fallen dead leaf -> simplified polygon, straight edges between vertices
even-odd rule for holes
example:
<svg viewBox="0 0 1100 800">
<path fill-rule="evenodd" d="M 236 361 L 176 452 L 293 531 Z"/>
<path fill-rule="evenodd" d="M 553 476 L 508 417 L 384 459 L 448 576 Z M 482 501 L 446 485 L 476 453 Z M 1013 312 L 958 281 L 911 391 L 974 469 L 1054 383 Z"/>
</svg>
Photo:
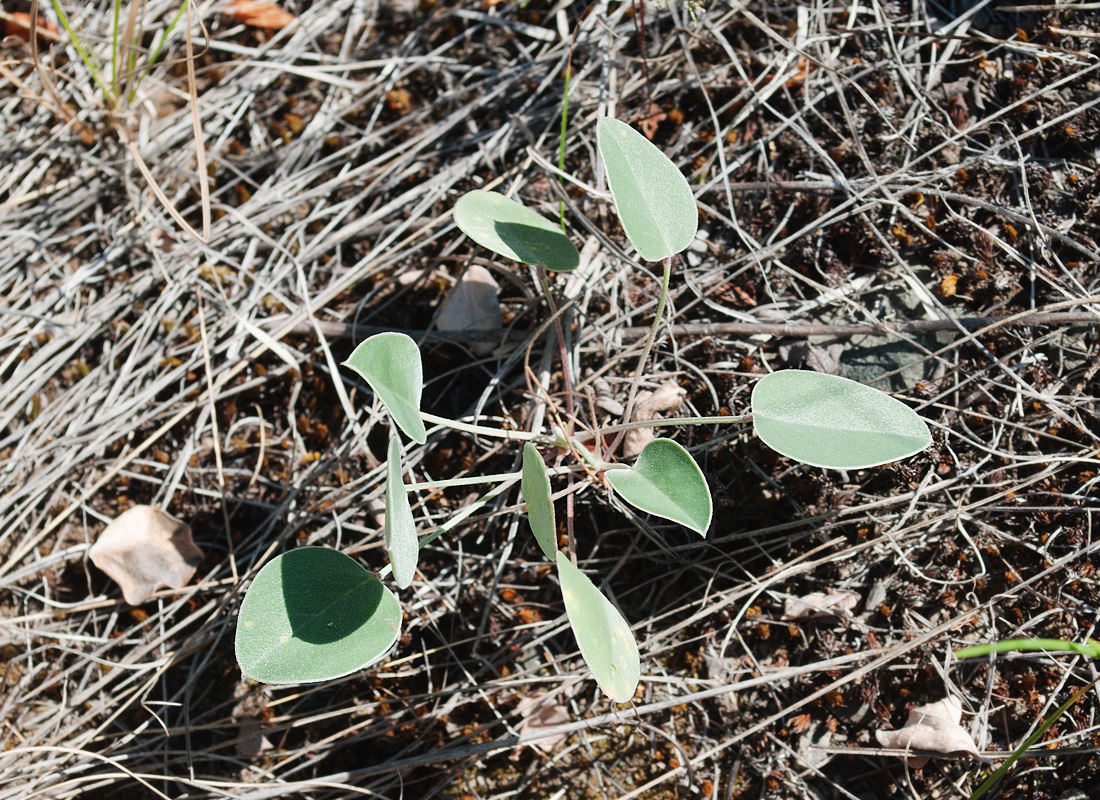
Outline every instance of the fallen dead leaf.
<svg viewBox="0 0 1100 800">
<path fill-rule="evenodd" d="M 847 612 L 855 608 L 860 600 L 860 595 L 855 592 L 844 590 L 828 592 L 814 592 L 801 597 L 791 597 L 786 599 L 782 619 L 787 621 L 847 616 Z"/>
<path fill-rule="evenodd" d="M 499 330 L 503 324 L 503 316 L 499 299 L 499 286 L 487 269 L 476 264 L 469 267 L 450 292 L 436 320 L 437 327 L 444 331 Z M 470 348 L 476 355 L 487 355 L 497 349 L 495 342 L 472 342 Z"/>
<path fill-rule="evenodd" d="M 520 736 L 532 734 L 570 722 L 571 718 L 567 709 L 555 702 L 548 702 L 541 693 L 536 692 L 524 697 L 517 706 L 516 713 L 522 718 L 517 730 Z M 559 733 L 532 743 L 548 753 L 563 743 L 569 734 Z"/>
<path fill-rule="evenodd" d="M 940 754 L 945 758 L 957 759 L 967 757 L 979 759 L 980 755 L 972 737 L 960 724 L 962 707 L 958 698 L 948 697 L 935 703 L 910 709 L 907 721 L 901 729 L 893 731 L 876 731 L 876 737 L 883 747 L 894 749 L 932 751 Z M 901 756 L 911 768 L 922 768 L 931 758 L 927 756 Z"/>
<path fill-rule="evenodd" d="M 133 606 L 141 605 L 160 587 L 181 588 L 190 580 L 203 557 L 203 552 L 194 544 L 190 527 L 161 510 L 145 505 L 139 505 L 126 511 L 107 526 L 88 552 L 93 564 L 121 586 L 125 601 Z"/>
<path fill-rule="evenodd" d="M 29 43 L 31 18 L 30 14 L 23 12 L 16 12 L 7 15 L 4 21 L 4 35 L 18 38 Z M 39 15 L 36 24 L 36 38 L 41 42 L 60 42 L 59 29 L 55 24 Z"/>
<path fill-rule="evenodd" d="M 656 103 L 651 103 L 645 117 L 639 122 L 639 126 L 646 138 L 652 140 L 657 132 L 660 122 L 668 118 L 668 114 Z"/>
<path fill-rule="evenodd" d="M 631 421 L 653 420 L 660 414 L 679 410 L 686 395 L 686 391 L 673 381 L 666 381 L 656 391 L 643 393 L 636 401 L 631 416 Z M 632 458 L 640 454 L 646 445 L 656 437 L 653 428 L 638 428 L 626 431 L 622 445 L 624 458 Z"/>
<path fill-rule="evenodd" d="M 273 30 L 277 30 L 287 27 L 297 19 L 294 15 L 274 3 L 261 0 L 230 0 L 226 8 L 225 13 L 237 21 L 248 26 Z"/>
</svg>

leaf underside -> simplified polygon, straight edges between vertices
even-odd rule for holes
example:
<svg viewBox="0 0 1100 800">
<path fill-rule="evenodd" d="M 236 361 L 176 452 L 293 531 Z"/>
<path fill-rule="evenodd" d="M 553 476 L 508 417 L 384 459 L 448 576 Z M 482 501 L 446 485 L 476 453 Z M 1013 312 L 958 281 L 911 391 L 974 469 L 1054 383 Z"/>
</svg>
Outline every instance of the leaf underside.
<svg viewBox="0 0 1100 800">
<path fill-rule="evenodd" d="M 629 240 L 642 258 L 649 261 L 657 261 L 680 252 L 689 246 L 697 233 L 698 215 L 694 198 L 687 180 L 677 167 L 651 142 L 627 124 L 613 118 L 603 118 L 597 122 L 597 144 L 605 165 L 608 182 L 618 217 Z"/>
<path fill-rule="evenodd" d="M 528 519 L 534 536 L 541 550 L 548 559 L 554 560 L 557 549 L 555 544 L 556 534 L 555 512 L 551 498 L 551 486 L 543 458 L 531 443 L 525 443 L 523 453 L 521 490 L 527 507 Z"/>
<path fill-rule="evenodd" d="M 407 588 L 412 582 L 418 562 L 419 552 L 419 543 L 414 520 L 402 476 L 399 439 L 395 436 L 389 440 L 387 461 L 386 502 L 384 532 L 385 545 L 390 559 L 394 580 L 399 588 Z"/>
<path fill-rule="evenodd" d="M 584 659 L 602 690 L 616 702 L 625 703 L 633 697 L 640 679 L 640 660 L 637 645 L 628 624 L 616 608 L 584 573 L 571 563 L 567 555 L 558 550 L 556 560 L 567 615 Z"/>
<path fill-rule="evenodd" d="M 426 431 L 420 413 L 420 406 L 423 383 L 423 367 L 419 348 L 409 336 L 395 332 L 375 334 L 359 344 L 344 364 L 362 377 L 381 400 L 398 428 L 418 444 L 426 443 Z"/>
<path fill-rule="evenodd" d="M 751 401 L 754 429 L 763 442 L 781 454 L 812 466 L 840 469 L 852 469 L 876 466 L 912 456 L 931 445 L 931 435 L 925 422 L 905 404 L 875 389 L 839 376 L 800 370 L 784 370 L 765 376 L 754 387 Z"/>
<path fill-rule="evenodd" d="M 712 503 L 710 491 L 702 472 L 689 453 L 677 443 L 668 439 L 656 439 L 647 444 L 633 468 L 608 470 L 605 475 L 613 490 L 626 502 L 638 509 L 681 524 L 705 537 L 712 518 Z"/>
</svg>

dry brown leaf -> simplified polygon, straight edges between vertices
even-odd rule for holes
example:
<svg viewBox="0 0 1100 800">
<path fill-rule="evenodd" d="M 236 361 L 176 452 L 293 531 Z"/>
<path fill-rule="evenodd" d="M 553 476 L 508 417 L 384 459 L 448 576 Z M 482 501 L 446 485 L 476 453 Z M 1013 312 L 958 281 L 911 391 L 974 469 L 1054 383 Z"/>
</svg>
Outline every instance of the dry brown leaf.
<svg viewBox="0 0 1100 800">
<path fill-rule="evenodd" d="M 660 122 L 668 118 L 668 114 L 656 103 L 651 103 L 646 116 L 639 122 L 639 126 L 646 138 L 652 140 L 657 132 Z"/>
<path fill-rule="evenodd" d="M 565 724 L 571 721 L 569 711 L 558 703 L 546 701 L 541 693 L 536 692 L 524 697 L 517 706 L 516 713 L 522 718 L 518 727 L 518 735 L 536 734 L 543 730 Z M 566 740 L 569 734 L 559 733 L 532 743 L 546 751 L 551 751 Z"/>
<path fill-rule="evenodd" d="M 829 592 L 814 592 L 799 598 L 793 597 L 786 599 L 782 616 L 783 620 L 787 621 L 828 617 L 847 616 L 847 612 L 855 608 L 859 604 L 860 594 L 851 591 L 841 590 Z"/>
<path fill-rule="evenodd" d="M 4 21 L 4 35 L 18 38 L 29 43 L 31 18 L 30 14 L 22 12 L 9 13 Z M 41 42 L 60 42 L 59 28 L 52 22 L 39 15 L 36 22 L 36 38 Z"/>
<path fill-rule="evenodd" d="M 443 331 L 499 330 L 503 324 L 503 316 L 499 299 L 499 286 L 487 269 L 478 265 L 471 265 L 450 292 L 436 320 L 437 327 Z M 497 345 L 492 342 L 473 342 L 469 349 L 477 355 L 486 355 L 493 352 Z"/>
<path fill-rule="evenodd" d="M 657 390 L 641 394 L 635 403 L 631 416 L 631 421 L 653 420 L 660 414 L 678 411 L 687 392 L 674 381 L 666 381 Z M 652 428 L 638 428 L 629 430 L 625 433 L 622 446 L 623 458 L 632 458 L 640 454 L 646 445 L 656 437 Z"/>
<path fill-rule="evenodd" d="M 296 17 L 292 14 L 274 3 L 261 0 L 230 0 L 226 8 L 226 14 L 241 23 L 249 26 L 273 30 L 278 30 L 286 27 L 296 21 Z"/>
<path fill-rule="evenodd" d="M 944 757 L 957 759 L 967 757 L 978 759 L 980 755 L 972 737 L 960 724 L 962 708 L 959 699 L 948 697 L 935 703 L 911 709 L 905 725 L 897 731 L 876 731 L 876 737 L 883 747 L 894 749 L 931 751 L 939 753 Z M 902 756 L 903 760 L 912 768 L 922 768 L 931 758 L 925 756 Z"/>
<path fill-rule="evenodd" d="M 203 557 L 203 552 L 194 544 L 190 527 L 161 510 L 145 505 L 139 505 L 125 512 L 109 524 L 89 550 L 89 556 L 95 565 L 121 586 L 125 601 L 133 606 L 141 605 L 160 587 L 181 588 L 190 580 Z"/>
</svg>

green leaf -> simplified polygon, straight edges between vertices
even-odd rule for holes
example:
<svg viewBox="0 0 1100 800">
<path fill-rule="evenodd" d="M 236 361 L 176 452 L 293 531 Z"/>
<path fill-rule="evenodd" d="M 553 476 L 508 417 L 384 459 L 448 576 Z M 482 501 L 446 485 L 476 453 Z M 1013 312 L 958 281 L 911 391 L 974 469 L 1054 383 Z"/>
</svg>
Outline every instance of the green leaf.
<svg viewBox="0 0 1100 800">
<path fill-rule="evenodd" d="M 376 334 L 363 341 L 343 364 L 362 377 L 383 402 L 396 425 L 408 436 L 420 445 L 426 442 L 426 431 L 419 412 L 423 383 L 423 370 L 420 352 L 415 342 L 405 334 L 393 332 Z"/>
<path fill-rule="evenodd" d="M 597 145 L 605 165 L 608 182 L 617 213 L 627 237 L 642 258 L 649 261 L 658 261 L 686 249 L 695 237 L 698 225 L 696 204 L 688 182 L 682 173 L 655 145 L 628 125 L 616 119 L 604 118 L 597 122 Z"/>
<path fill-rule="evenodd" d="M 787 370 L 773 373 L 762 378 L 753 389 L 751 403 L 755 431 L 767 445 L 785 456 L 813 466 L 840 469 L 871 467 L 905 458 L 920 452 L 932 443 L 928 426 L 913 410 L 899 401 L 877 390 L 842 377 L 809 371 Z"/>
<path fill-rule="evenodd" d="M 527 264 L 539 264 L 552 271 L 568 272 L 579 266 L 579 252 L 558 225 L 519 203 L 498 193 L 474 190 L 461 197 L 454 207 L 454 219 L 460 229 L 482 246 L 504 257 Z"/>
<path fill-rule="evenodd" d="M 381 582 L 350 557 L 329 548 L 303 547 L 278 556 L 260 570 L 241 604 L 235 638 L 236 657 L 245 677 L 272 684 L 320 682 L 350 674 L 380 660 L 395 642 L 400 631 L 401 611 L 396 597 Z"/>
<path fill-rule="evenodd" d="M 612 488 L 624 501 L 641 510 L 681 524 L 705 537 L 712 518 L 712 503 L 709 488 L 698 465 L 684 448 L 672 440 L 658 438 L 645 446 L 634 467 L 627 469 L 610 469 L 604 474 Z"/>
<path fill-rule="evenodd" d="M 626 703 L 633 697 L 640 679 L 640 662 L 638 649 L 629 625 L 612 603 L 605 597 L 588 577 L 572 564 L 565 553 L 558 551 L 555 556 L 567 615 L 584 659 L 602 690 L 617 703 Z"/>
<path fill-rule="evenodd" d="M 395 436 L 390 438 L 388 447 L 384 534 L 385 544 L 391 563 L 394 579 L 399 589 L 407 588 L 412 582 L 418 561 L 419 543 L 414 520 L 402 476 L 399 439 Z"/>
<path fill-rule="evenodd" d="M 551 498 L 551 486 L 544 462 L 537 449 L 530 443 L 525 443 L 523 453 L 522 476 L 521 486 L 522 494 L 527 506 L 528 519 L 534 536 L 545 556 L 551 560 L 555 560 L 556 546 L 556 528 L 554 507 Z"/>
</svg>

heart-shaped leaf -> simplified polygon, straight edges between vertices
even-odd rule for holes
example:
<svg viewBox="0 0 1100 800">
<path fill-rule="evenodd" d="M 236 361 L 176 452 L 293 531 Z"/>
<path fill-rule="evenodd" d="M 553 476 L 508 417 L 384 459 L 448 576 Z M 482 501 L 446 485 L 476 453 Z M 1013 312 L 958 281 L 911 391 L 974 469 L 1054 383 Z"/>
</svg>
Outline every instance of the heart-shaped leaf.
<svg viewBox="0 0 1100 800">
<path fill-rule="evenodd" d="M 584 659 L 602 690 L 616 702 L 625 703 L 633 697 L 640 679 L 640 660 L 637 645 L 628 624 L 616 608 L 584 573 L 572 564 L 565 553 L 558 551 L 555 556 L 567 615 Z"/>
<path fill-rule="evenodd" d="M 386 502 L 384 532 L 385 545 L 390 559 L 394 580 L 399 588 L 407 588 L 412 582 L 418 561 L 419 543 L 414 520 L 402 476 L 399 439 L 395 436 L 389 439 L 387 466 L 387 476 L 385 494 Z"/>
<path fill-rule="evenodd" d="M 698 465 L 687 451 L 677 443 L 668 439 L 655 439 L 645 446 L 634 467 L 627 469 L 610 469 L 604 474 L 612 488 L 624 501 L 641 510 L 681 524 L 705 537 L 712 518 L 712 503 L 709 488 Z"/>
<path fill-rule="evenodd" d="M 423 383 L 423 370 L 420 352 L 415 342 L 407 335 L 395 332 L 375 334 L 359 344 L 344 364 L 362 377 L 383 402 L 393 420 L 404 433 L 420 445 L 426 442 L 426 431 L 419 412 Z"/>
<path fill-rule="evenodd" d="M 579 265 L 579 252 L 558 225 L 519 203 L 498 193 L 474 190 L 461 197 L 454 207 L 454 219 L 460 229 L 482 246 L 502 256 L 522 263 L 543 265 L 547 270 L 564 272 L 573 270 Z"/>
<path fill-rule="evenodd" d="M 401 611 L 396 597 L 381 582 L 350 557 L 329 548 L 304 547 L 279 555 L 259 571 L 241 605 L 235 639 L 236 656 L 244 676 L 271 684 L 320 682 L 349 674 L 380 660 L 395 642 L 400 631 Z"/>
<path fill-rule="evenodd" d="M 655 145 L 628 125 L 616 119 L 604 118 L 597 121 L 597 145 L 605 165 L 608 182 L 617 213 L 627 237 L 642 258 L 649 261 L 657 261 L 686 249 L 695 237 L 699 225 L 695 201 L 687 180 L 679 170 Z"/>
<path fill-rule="evenodd" d="M 525 443 L 523 454 L 521 490 L 526 503 L 529 522 L 533 533 L 542 551 L 548 559 L 554 560 L 557 549 L 555 544 L 556 534 L 555 514 L 551 496 L 551 486 L 544 462 L 537 449 L 530 443 Z"/>
<path fill-rule="evenodd" d="M 927 425 L 913 410 L 899 401 L 875 389 L 839 376 L 800 370 L 785 370 L 766 375 L 754 387 L 751 400 L 754 428 L 764 443 L 781 454 L 812 466 L 840 469 L 852 469 L 876 466 L 908 457 L 931 445 L 931 436 Z"/>
</svg>

